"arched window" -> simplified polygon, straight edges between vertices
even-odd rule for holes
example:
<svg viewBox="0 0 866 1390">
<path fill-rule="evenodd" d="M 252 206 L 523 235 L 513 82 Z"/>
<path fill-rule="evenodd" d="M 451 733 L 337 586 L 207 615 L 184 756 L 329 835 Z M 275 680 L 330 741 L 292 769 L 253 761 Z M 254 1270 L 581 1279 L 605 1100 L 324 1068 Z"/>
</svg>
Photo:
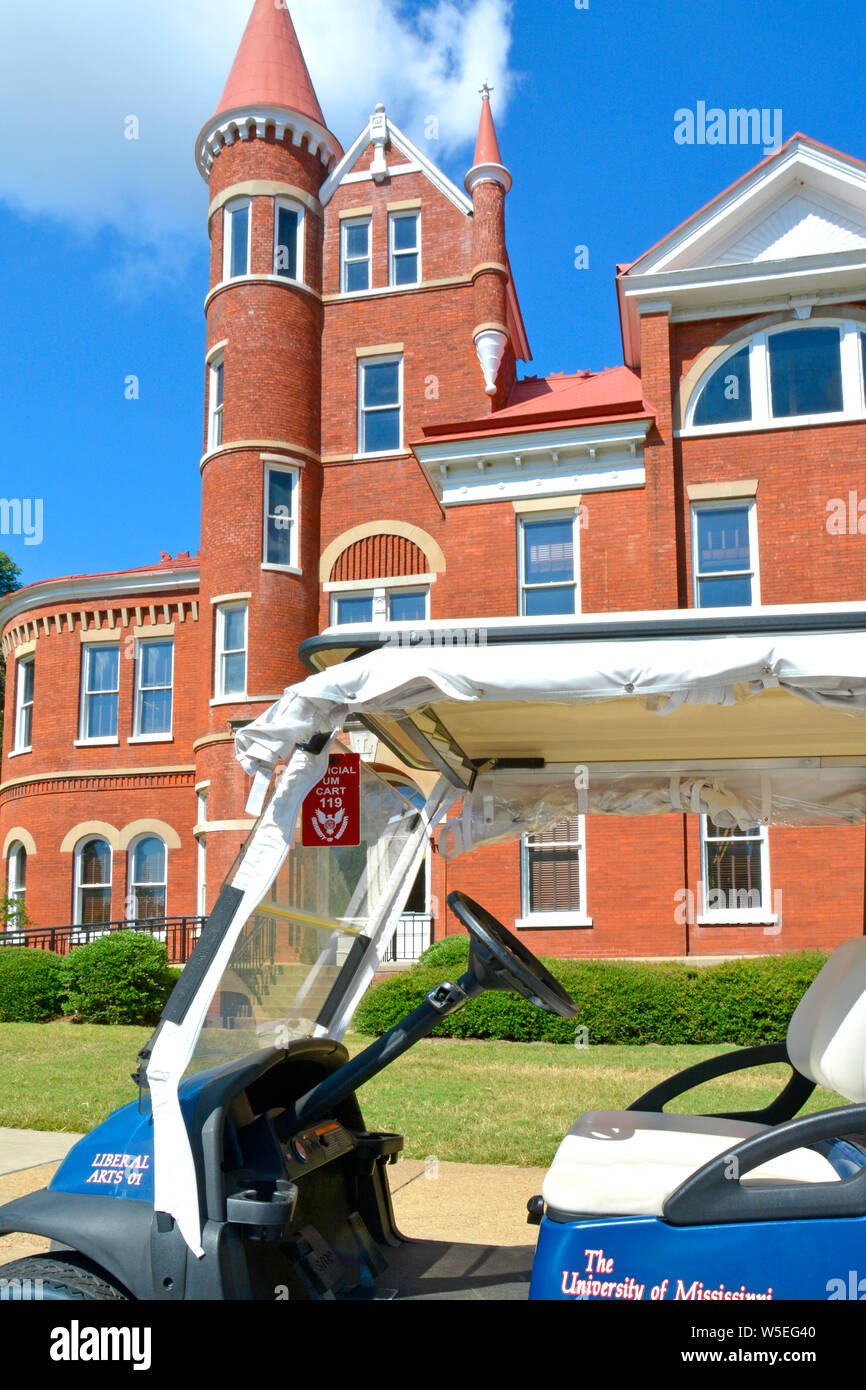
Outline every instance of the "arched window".
<svg viewBox="0 0 866 1390">
<path fill-rule="evenodd" d="M 146 921 L 166 918 L 167 862 L 166 845 L 157 836 L 146 836 L 134 843 L 129 852 L 129 880 L 128 915 L 131 920 Z"/>
<path fill-rule="evenodd" d="M 710 367 L 693 392 L 686 419 L 686 432 L 742 427 L 765 428 L 792 422 L 820 423 L 835 419 L 862 418 L 866 412 L 866 329 L 856 320 L 812 320 L 805 322 L 784 323 L 755 334 L 746 342 L 734 346 Z"/>
<path fill-rule="evenodd" d="M 98 925 L 109 921 L 111 911 L 112 851 L 108 841 L 100 838 L 92 838 L 82 841 L 76 849 L 75 860 L 75 925 Z"/>
<path fill-rule="evenodd" d="M 24 915 L 25 907 L 27 854 L 24 845 L 19 842 L 14 842 L 10 849 L 7 862 L 7 896 L 9 900 L 9 911 L 6 924 L 10 930 L 15 930 L 16 919 Z"/>
</svg>

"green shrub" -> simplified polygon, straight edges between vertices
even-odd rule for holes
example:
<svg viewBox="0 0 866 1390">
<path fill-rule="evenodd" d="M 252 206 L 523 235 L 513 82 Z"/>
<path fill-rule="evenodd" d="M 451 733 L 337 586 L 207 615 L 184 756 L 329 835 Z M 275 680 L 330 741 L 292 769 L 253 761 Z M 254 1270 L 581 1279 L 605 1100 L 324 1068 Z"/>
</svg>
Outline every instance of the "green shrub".
<svg viewBox="0 0 866 1390">
<path fill-rule="evenodd" d="M 463 935 L 452 935 L 435 942 L 420 955 L 418 962 L 419 966 L 439 969 L 445 972 L 465 973 L 468 963 L 470 938 Z"/>
<path fill-rule="evenodd" d="M 123 931 L 112 933 L 72 951 L 66 962 L 65 971 L 67 996 L 63 1011 L 79 1021 L 100 1024 L 146 1025 L 155 1024 L 180 972 L 169 966 L 166 947 L 147 934 Z"/>
<path fill-rule="evenodd" d="M 0 951 L 0 1022 L 42 1022 L 61 1015 L 64 996 L 64 962 L 60 956 L 52 952 L 28 948 L 3 947 Z"/>
<path fill-rule="evenodd" d="M 577 1028 L 586 1028 L 590 1045 L 697 1044 L 748 1046 L 784 1040 L 790 1016 L 827 957 L 820 952 L 733 962 L 702 969 L 677 963 L 648 964 L 593 961 L 544 960 L 547 966 L 566 988 L 578 1006 L 575 1020 L 565 1020 L 540 1010 L 516 994 L 486 993 L 436 1027 L 434 1036 L 467 1038 L 574 1043 Z M 438 945 L 452 949 L 453 938 L 434 945 L 412 970 L 373 987 L 361 1001 L 354 1024 L 360 1032 L 381 1035 L 422 1002 L 428 992 L 448 974 L 454 960 L 429 965 Z"/>
</svg>

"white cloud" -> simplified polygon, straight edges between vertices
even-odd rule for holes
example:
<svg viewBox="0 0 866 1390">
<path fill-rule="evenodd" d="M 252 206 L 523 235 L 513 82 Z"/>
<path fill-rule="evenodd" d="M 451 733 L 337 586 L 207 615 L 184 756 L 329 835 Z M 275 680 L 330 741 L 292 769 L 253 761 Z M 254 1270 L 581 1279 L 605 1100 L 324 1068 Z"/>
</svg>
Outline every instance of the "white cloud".
<svg viewBox="0 0 866 1390">
<path fill-rule="evenodd" d="M 193 163 L 194 136 L 217 104 L 251 7 L 251 0 L 77 0 L 37 0 L 13 7 L 4 19 L 4 41 L 0 56 L 0 117 L 5 136 L 0 175 L 0 198 L 23 213 L 53 216 L 86 232 L 111 225 L 134 247 L 158 247 L 152 265 L 162 262 L 168 237 L 201 238 L 206 192 Z M 511 0 L 432 0 L 412 6 L 388 0 L 288 0 L 326 120 L 345 146 L 355 137 L 377 101 L 384 100 L 395 122 L 420 142 L 428 114 L 440 117 L 440 140 L 432 157 L 441 160 L 468 146 L 477 128 L 480 84 L 487 78 L 496 86 L 496 116 L 502 121 L 514 79 L 509 70 Z M 140 139 L 126 140 L 123 121 L 132 114 L 140 120 Z"/>
</svg>

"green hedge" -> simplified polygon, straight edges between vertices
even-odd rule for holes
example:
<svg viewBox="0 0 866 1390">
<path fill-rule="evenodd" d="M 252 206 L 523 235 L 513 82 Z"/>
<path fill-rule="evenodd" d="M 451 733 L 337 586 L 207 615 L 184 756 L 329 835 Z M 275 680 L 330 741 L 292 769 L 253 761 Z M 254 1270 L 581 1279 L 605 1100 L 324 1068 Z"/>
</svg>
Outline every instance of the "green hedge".
<svg viewBox="0 0 866 1390">
<path fill-rule="evenodd" d="M 0 1022 L 42 1022 L 60 1016 L 65 993 L 65 961 L 53 952 L 27 948 L 3 947 L 0 951 Z"/>
<path fill-rule="evenodd" d="M 77 1020 L 100 1024 L 148 1025 L 156 1022 L 180 972 L 169 966 L 166 946 L 146 933 L 123 931 L 112 933 L 72 951 L 66 962 L 65 979 L 67 996 L 62 1010 Z"/>
<path fill-rule="evenodd" d="M 544 960 L 574 999 L 579 1012 L 572 1022 L 541 1011 L 515 994 L 486 993 L 437 1027 L 433 1036 L 574 1044 L 577 1028 L 587 1029 L 589 1044 L 726 1044 L 746 1046 L 783 1041 L 794 1009 L 825 961 L 826 953 L 806 953 L 733 962 L 701 968 L 679 964 L 650 964 L 586 961 Z M 381 1035 L 424 1000 L 427 992 L 466 961 L 466 944 L 462 944 L 463 959 L 450 941 L 434 944 L 414 969 L 373 987 L 363 999 L 355 1016 L 355 1028 L 364 1033 Z M 438 947 L 449 948 L 437 956 Z"/>
</svg>

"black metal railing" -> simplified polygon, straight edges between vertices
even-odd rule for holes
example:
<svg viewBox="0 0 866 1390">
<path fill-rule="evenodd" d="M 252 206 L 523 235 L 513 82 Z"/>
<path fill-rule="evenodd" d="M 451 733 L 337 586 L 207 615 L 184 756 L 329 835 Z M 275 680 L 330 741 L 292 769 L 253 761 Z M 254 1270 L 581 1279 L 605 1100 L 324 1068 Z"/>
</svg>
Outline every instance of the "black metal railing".
<svg viewBox="0 0 866 1390">
<path fill-rule="evenodd" d="M 396 930 L 384 959 L 390 962 L 412 962 L 417 961 L 422 952 L 431 945 L 433 937 L 433 918 L 431 914 L 410 913 L 402 916 Z"/>
<path fill-rule="evenodd" d="M 155 919 L 139 919 L 39 928 L 29 927 L 21 929 L 0 930 L 0 947 L 25 947 L 52 951 L 65 956 L 75 947 L 89 943 L 113 932 L 134 931 L 148 934 L 166 945 L 170 963 L 177 965 L 186 964 L 199 937 L 206 917 L 181 916 Z"/>
</svg>

